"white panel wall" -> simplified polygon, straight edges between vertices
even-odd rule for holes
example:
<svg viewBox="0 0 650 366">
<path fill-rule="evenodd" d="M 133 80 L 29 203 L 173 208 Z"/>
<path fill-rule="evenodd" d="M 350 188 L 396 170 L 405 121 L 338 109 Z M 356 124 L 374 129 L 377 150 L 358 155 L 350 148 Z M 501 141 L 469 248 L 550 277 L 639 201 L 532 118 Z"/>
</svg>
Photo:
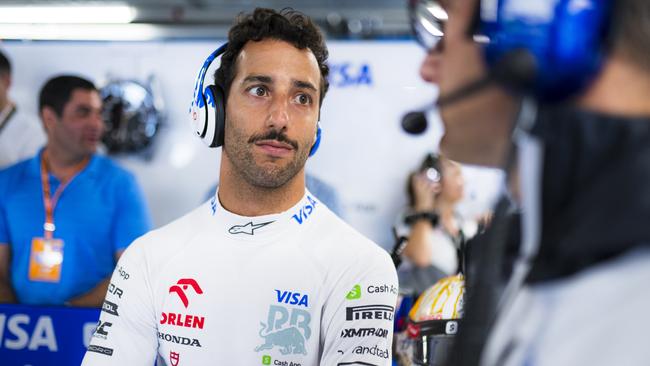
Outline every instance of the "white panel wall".
<svg viewBox="0 0 650 366">
<path fill-rule="evenodd" d="M 405 203 L 405 179 L 410 170 L 418 166 L 427 151 L 436 150 L 441 132 L 439 126 L 430 127 L 423 136 L 413 137 L 402 132 L 399 121 L 404 113 L 431 103 L 436 93 L 435 88 L 419 80 L 418 69 L 424 53 L 413 41 L 386 42 L 330 42 L 331 86 L 322 110 L 323 142 L 318 153 L 308 161 L 308 171 L 333 186 L 340 196 L 347 221 L 387 249 L 393 245 L 390 229 L 396 214 Z M 156 226 L 162 225 L 192 209 L 203 201 L 209 189 L 218 179 L 220 149 L 210 150 L 191 134 L 187 114 L 195 76 L 204 58 L 220 44 L 208 42 L 91 43 L 35 42 L 15 42 L 1 44 L 14 63 L 14 85 L 10 94 L 22 109 L 31 111 L 35 117 L 38 93 L 45 80 L 55 74 L 72 73 L 84 75 L 101 86 L 110 78 L 132 78 L 143 81 L 152 75 L 156 78 L 167 116 L 166 126 L 158 136 L 150 158 L 140 155 L 118 157 L 122 164 L 135 173 L 145 192 Z M 466 201 L 461 209 L 469 216 L 485 208 L 496 190 L 499 176 L 493 172 L 475 168 L 467 168 Z"/>
</svg>

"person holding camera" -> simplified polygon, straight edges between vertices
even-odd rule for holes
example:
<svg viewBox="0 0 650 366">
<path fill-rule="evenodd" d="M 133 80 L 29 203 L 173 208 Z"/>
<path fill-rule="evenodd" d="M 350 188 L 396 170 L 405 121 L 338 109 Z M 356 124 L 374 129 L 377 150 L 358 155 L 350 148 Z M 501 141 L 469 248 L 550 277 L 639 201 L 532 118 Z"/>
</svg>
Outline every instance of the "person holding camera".
<svg viewBox="0 0 650 366">
<path fill-rule="evenodd" d="M 456 205 L 463 197 L 464 181 L 460 165 L 440 155 L 428 154 L 417 171 L 409 175 L 407 187 L 409 206 L 398 218 L 400 231 L 407 239 L 408 243 L 402 252 L 406 260 L 402 269 L 399 273 L 402 286 L 419 293 L 443 277 L 458 273 L 460 269 L 460 251 L 466 238 L 476 232 L 476 223 L 463 220 L 456 211 Z"/>
</svg>

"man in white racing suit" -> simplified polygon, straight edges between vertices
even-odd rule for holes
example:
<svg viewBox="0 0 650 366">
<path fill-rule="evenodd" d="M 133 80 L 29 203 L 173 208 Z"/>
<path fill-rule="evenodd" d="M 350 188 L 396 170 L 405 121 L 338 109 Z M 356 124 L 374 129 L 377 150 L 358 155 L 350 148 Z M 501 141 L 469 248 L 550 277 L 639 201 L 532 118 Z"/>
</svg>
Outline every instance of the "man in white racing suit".
<svg viewBox="0 0 650 366">
<path fill-rule="evenodd" d="M 393 317 L 397 294 L 397 277 L 389 255 L 378 246 L 349 227 L 305 189 L 304 165 L 315 143 L 320 106 L 327 87 L 327 51 L 322 36 L 309 18 L 290 9 L 279 12 L 258 8 L 252 14 L 240 17 L 230 32 L 228 46 L 215 77 L 227 96 L 224 145 L 220 169 L 220 183 L 214 198 L 182 218 L 135 241 L 123 254 L 114 272 L 98 324 L 82 365 L 164 365 L 390 365 Z"/>
</svg>

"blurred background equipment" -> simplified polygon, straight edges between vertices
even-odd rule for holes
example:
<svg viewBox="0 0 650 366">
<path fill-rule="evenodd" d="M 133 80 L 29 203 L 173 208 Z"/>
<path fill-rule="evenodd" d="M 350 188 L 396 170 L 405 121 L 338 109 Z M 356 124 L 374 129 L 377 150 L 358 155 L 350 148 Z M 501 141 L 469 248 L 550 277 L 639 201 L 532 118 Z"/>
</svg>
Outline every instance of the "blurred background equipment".
<svg viewBox="0 0 650 366">
<path fill-rule="evenodd" d="M 104 104 L 103 114 L 106 130 L 102 140 L 109 153 L 132 153 L 141 151 L 150 146 L 158 133 L 163 123 L 162 101 L 156 99 L 152 91 L 152 84 L 153 78 L 149 78 L 148 86 L 135 80 L 117 80 L 111 81 L 101 89 L 100 94 Z"/>
<path fill-rule="evenodd" d="M 422 365 L 427 366 L 439 366 L 444 365 L 448 355 L 452 349 L 454 338 L 458 331 L 464 310 L 464 303 L 465 283 L 463 275 L 459 274 L 441 279 L 421 294 L 408 313 L 406 330 L 400 331 L 396 330 L 395 336 L 396 340 L 395 359 L 400 366 Z"/>
</svg>

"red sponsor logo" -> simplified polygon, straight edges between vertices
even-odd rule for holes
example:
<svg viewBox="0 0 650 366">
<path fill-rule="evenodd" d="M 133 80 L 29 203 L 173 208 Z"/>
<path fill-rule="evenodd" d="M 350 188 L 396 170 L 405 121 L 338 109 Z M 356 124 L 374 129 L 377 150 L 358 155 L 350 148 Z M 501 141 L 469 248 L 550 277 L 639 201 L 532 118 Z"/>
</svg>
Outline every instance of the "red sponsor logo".
<svg viewBox="0 0 650 366">
<path fill-rule="evenodd" d="M 407 335 L 411 338 L 415 339 L 415 338 L 419 337 L 421 331 L 419 326 L 412 323 L 408 323 L 407 328 Z"/>
<path fill-rule="evenodd" d="M 176 293 L 182 301 L 183 305 L 187 308 L 189 304 L 188 298 L 185 292 L 188 288 L 189 285 L 196 294 L 202 294 L 203 292 L 201 288 L 197 282 L 193 279 L 180 279 L 177 283 L 169 288 L 169 293 Z"/>
<path fill-rule="evenodd" d="M 201 316 L 179 314 L 177 313 L 167 313 L 163 312 L 161 317 L 160 324 L 166 324 L 190 328 L 196 328 L 203 329 L 205 317 Z"/>
<path fill-rule="evenodd" d="M 177 366 L 179 363 L 179 353 L 171 351 L 169 356 L 170 358 L 170 364 L 173 366 Z"/>
</svg>

